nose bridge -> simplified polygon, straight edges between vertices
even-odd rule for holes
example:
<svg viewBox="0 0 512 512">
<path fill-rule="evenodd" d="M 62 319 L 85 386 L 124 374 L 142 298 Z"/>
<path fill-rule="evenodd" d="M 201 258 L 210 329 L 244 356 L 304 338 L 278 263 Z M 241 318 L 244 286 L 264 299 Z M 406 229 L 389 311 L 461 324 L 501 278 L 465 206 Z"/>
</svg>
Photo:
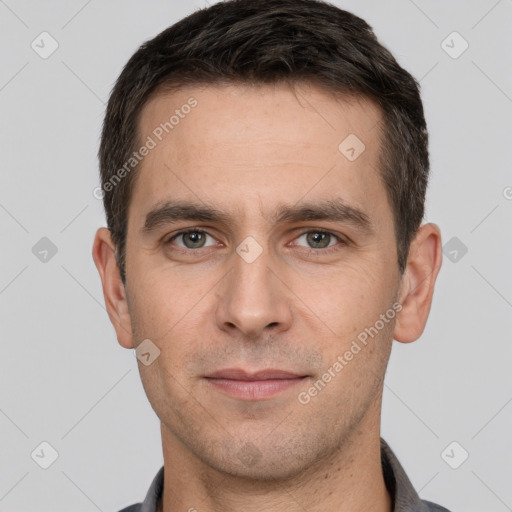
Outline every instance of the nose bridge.
<svg viewBox="0 0 512 512">
<path fill-rule="evenodd" d="M 271 289 L 273 285 L 270 278 L 271 276 L 271 256 L 267 247 L 263 248 L 253 237 L 248 237 L 236 248 L 236 255 L 233 259 L 233 278 L 234 292 L 240 294 L 242 299 L 245 295 L 245 291 L 250 291 L 254 300 L 260 295 L 262 299 L 265 295 L 271 296 Z"/>
<path fill-rule="evenodd" d="M 223 281 L 223 288 L 221 292 L 220 303 L 217 309 L 217 320 L 219 327 L 223 329 L 236 327 L 249 337 L 257 336 L 267 327 L 277 324 L 283 327 L 289 322 L 289 312 L 279 279 L 274 276 L 271 251 L 269 251 L 265 244 L 261 244 L 254 238 L 249 236 L 237 247 L 232 259 L 232 268 Z"/>
</svg>

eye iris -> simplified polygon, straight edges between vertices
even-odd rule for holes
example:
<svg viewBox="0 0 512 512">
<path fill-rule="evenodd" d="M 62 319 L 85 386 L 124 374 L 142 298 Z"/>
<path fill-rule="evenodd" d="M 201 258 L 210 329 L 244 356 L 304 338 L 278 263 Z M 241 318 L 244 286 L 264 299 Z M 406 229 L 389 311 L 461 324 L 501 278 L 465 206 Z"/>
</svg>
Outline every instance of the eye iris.
<svg viewBox="0 0 512 512">
<path fill-rule="evenodd" d="M 201 232 L 196 231 L 182 234 L 182 236 L 186 246 L 189 248 L 195 248 L 202 247 L 205 242 L 205 234 Z M 311 232 L 307 234 L 307 239 L 310 244 L 316 248 L 323 248 L 328 247 L 330 239 L 330 234 L 326 233 L 318 232 Z M 187 243 L 189 240 L 191 244 Z"/>
<path fill-rule="evenodd" d="M 330 235 L 326 233 L 314 232 L 307 234 L 307 239 L 309 244 L 310 243 L 315 246 L 315 244 L 320 244 L 320 247 L 316 246 L 315 248 L 322 248 L 327 247 L 329 243 L 329 239 Z M 325 243 L 322 242 L 327 242 Z"/>
<path fill-rule="evenodd" d="M 192 248 L 202 247 L 203 246 L 205 241 L 205 237 L 204 233 L 196 232 L 189 232 L 191 233 L 186 233 L 182 235 L 184 240 L 187 247 Z M 186 243 L 187 239 L 192 241 L 192 245 L 191 247 Z"/>
</svg>

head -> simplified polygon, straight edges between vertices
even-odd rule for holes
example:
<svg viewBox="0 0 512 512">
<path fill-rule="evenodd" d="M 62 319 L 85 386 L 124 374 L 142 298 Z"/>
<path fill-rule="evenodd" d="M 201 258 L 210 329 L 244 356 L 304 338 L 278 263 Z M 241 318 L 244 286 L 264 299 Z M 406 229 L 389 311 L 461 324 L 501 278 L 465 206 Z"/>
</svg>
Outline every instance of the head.
<svg viewBox="0 0 512 512">
<path fill-rule="evenodd" d="M 127 63 L 115 85 L 107 107 L 99 153 L 101 177 L 108 228 L 98 231 L 92 253 L 101 276 L 108 311 L 121 345 L 132 349 L 148 338 L 160 354 L 150 365 L 139 363 L 143 384 L 168 439 L 178 440 L 197 459 L 225 472 L 275 478 L 300 472 L 361 427 L 376 429 L 385 370 L 393 339 L 409 343 L 421 335 L 429 312 L 435 279 L 441 264 L 440 233 L 434 224 L 421 226 L 429 171 L 427 130 L 417 81 L 395 61 L 362 19 L 324 2 L 312 0 L 230 0 L 196 12 L 142 45 Z M 258 400 L 237 400 L 212 386 L 211 374 L 224 368 L 241 368 L 250 372 L 268 368 L 288 369 L 304 378 L 283 393 Z M 243 462 L 246 450 L 259 454 L 250 465 Z"/>
</svg>

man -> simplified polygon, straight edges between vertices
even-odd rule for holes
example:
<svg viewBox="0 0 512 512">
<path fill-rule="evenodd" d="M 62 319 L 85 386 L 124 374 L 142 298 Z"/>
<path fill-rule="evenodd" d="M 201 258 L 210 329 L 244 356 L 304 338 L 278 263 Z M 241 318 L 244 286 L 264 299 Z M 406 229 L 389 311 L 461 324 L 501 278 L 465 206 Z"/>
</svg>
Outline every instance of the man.
<svg viewBox="0 0 512 512">
<path fill-rule="evenodd" d="M 141 46 L 124 68 L 112 92 L 105 117 L 99 155 L 108 227 L 97 231 L 92 254 L 101 277 L 107 309 L 121 346 L 136 349 L 142 384 L 160 421 L 164 461 L 142 504 L 131 505 L 124 512 L 301 511 L 373 512 L 447 510 L 418 497 L 401 465 L 379 433 L 383 382 L 393 340 L 406 343 L 416 340 L 425 327 L 442 258 L 440 229 L 433 223 L 421 225 L 429 170 L 427 132 L 417 83 L 377 41 L 370 27 L 362 20 L 327 3 L 311 0 L 230 0 L 194 13 Z"/>
</svg>

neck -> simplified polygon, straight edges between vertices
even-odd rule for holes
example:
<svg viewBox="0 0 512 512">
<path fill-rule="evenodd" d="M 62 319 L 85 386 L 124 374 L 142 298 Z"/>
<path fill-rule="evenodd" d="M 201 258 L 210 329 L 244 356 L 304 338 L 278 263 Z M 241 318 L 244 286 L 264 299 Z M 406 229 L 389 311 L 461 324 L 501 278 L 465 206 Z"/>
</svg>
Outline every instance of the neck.
<svg viewBox="0 0 512 512">
<path fill-rule="evenodd" d="M 320 458 L 312 465 L 306 468 L 298 475 L 279 481 L 264 481 L 244 478 L 219 471 L 197 458 L 162 424 L 162 439 L 164 455 L 164 492 L 160 512 L 237 512 L 241 510 L 248 512 L 304 512 L 319 512 L 330 510 L 341 512 L 361 512 L 369 510 L 376 512 L 392 512 L 392 501 L 385 484 L 381 463 L 379 422 L 373 421 L 371 425 L 360 425 L 344 438 L 336 450 Z"/>
</svg>

